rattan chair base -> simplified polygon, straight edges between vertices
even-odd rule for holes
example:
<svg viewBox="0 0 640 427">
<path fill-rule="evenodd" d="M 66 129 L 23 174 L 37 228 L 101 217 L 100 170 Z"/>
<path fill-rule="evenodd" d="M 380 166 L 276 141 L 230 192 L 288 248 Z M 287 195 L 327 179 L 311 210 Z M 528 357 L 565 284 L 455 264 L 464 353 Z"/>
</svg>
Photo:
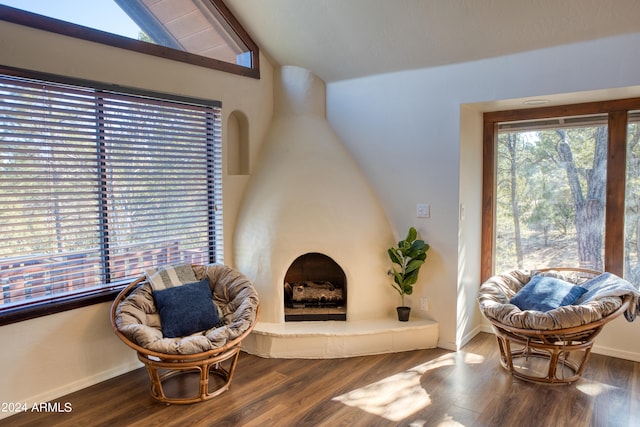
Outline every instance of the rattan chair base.
<svg viewBox="0 0 640 427">
<path fill-rule="evenodd" d="M 240 347 L 236 346 L 222 353 L 200 359 L 182 361 L 178 360 L 155 360 L 142 353 L 138 353 L 138 358 L 146 367 L 150 380 L 150 395 L 157 401 L 169 404 L 191 404 L 207 400 L 217 396 L 229 389 L 239 356 Z M 176 377 L 194 373 L 200 375 L 196 394 L 188 396 L 172 396 L 165 390 L 164 383 Z M 216 385 L 216 377 L 222 380 L 222 385 Z M 229 366 L 225 368 L 222 363 L 227 361 Z"/>
<path fill-rule="evenodd" d="M 515 377 L 530 382 L 550 384 L 570 384 L 580 379 L 588 361 L 594 341 L 590 338 L 584 341 L 574 342 L 569 340 L 559 341 L 553 344 L 549 344 L 530 338 L 526 340 L 509 334 L 494 325 L 501 355 L 500 359 L 501 365 Z M 533 361 L 540 361 L 538 369 L 533 368 Z"/>
</svg>

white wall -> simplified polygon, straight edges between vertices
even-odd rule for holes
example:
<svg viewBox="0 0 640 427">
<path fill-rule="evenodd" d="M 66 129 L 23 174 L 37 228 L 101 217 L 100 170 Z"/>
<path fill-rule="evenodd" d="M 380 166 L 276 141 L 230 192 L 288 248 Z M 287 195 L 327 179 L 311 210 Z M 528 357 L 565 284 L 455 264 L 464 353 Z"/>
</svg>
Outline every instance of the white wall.
<svg viewBox="0 0 640 427">
<path fill-rule="evenodd" d="M 511 104 L 503 101 L 518 98 L 562 94 L 559 98 L 567 101 L 638 96 L 640 81 L 640 33 L 443 67 L 408 71 L 338 82 L 326 86 L 328 119 L 372 183 L 386 210 L 396 234 L 414 224 L 432 247 L 414 294 L 413 307 L 417 306 L 418 297 L 425 296 L 430 302 L 430 313 L 440 324 L 440 347 L 456 348 L 483 326 L 475 299 L 480 278 L 480 240 L 481 146 L 482 140 L 481 111 Z M 629 325 L 617 321 L 605 329 L 597 342 L 598 350 L 640 360 L 640 340 L 622 339 L 640 331 L 640 321 Z M 419 202 L 431 203 L 431 219 L 415 218 L 415 205 Z M 459 206 L 465 205 L 465 219 L 459 223 Z M 598 91 L 586 97 L 584 91 Z"/>
<path fill-rule="evenodd" d="M 227 153 L 225 127 L 230 113 L 240 111 L 249 121 L 249 161 L 254 161 L 260 145 L 271 121 L 272 109 L 272 68 L 264 56 L 260 58 L 262 79 L 257 80 L 132 52 L 19 26 L 0 21 L 0 64 L 10 66 L 157 91 L 201 98 L 221 100 L 223 108 L 223 157 Z M 52 399 L 127 371 L 138 365 L 135 354 L 117 339 L 109 324 L 109 303 L 105 303 L 0 327 L 0 341 L 6 344 L 0 356 L 3 373 L 0 389 L 0 402 L 38 402 Z M 225 261 L 233 266 L 232 240 L 239 205 L 249 175 L 227 175 L 225 166 L 223 180 L 224 189 Z"/>
<path fill-rule="evenodd" d="M 478 187 L 482 180 L 482 151 L 483 117 L 478 110 L 463 105 L 460 110 L 460 178 L 458 218 L 459 224 L 458 234 L 459 238 L 458 245 L 457 324 L 456 344 L 462 345 L 478 333 L 482 320 L 482 315 L 477 307 L 478 273 L 480 269 L 480 259 L 479 255 L 481 250 L 479 231 L 481 227 L 482 194 Z"/>
</svg>

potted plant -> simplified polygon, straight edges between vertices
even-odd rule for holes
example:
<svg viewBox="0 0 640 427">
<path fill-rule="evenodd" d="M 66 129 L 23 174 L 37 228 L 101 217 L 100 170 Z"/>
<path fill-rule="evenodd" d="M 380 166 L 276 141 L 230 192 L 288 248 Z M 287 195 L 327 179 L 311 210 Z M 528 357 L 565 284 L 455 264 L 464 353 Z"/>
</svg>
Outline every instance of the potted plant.
<svg viewBox="0 0 640 427">
<path fill-rule="evenodd" d="M 392 287 L 400 294 L 401 300 L 401 306 L 397 307 L 398 321 L 408 321 L 410 313 L 410 307 L 405 306 L 404 296 L 413 294 L 413 286 L 417 280 L 419 271 L 426 259 L 426 253 L 431 247 L 422 240 L 418 238 L 416 229 L 411 226 L 405 239 L 398 242 L 397 246 L 388 249 L 388 254 L 392 262 L 399 267 L 394 266 L 387 273 L 393 277 Z"/>
</svg>

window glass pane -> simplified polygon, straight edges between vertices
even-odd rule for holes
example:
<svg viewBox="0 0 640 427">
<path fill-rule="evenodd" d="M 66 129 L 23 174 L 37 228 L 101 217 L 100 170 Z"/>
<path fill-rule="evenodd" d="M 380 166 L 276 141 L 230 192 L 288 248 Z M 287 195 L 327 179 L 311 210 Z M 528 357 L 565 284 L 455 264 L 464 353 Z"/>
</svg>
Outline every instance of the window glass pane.
<svg viewBox="0 0 640 427">
<path fill-rule="evenodd" d="M 546 267 L 576 266 L 601 270 L 603 266 L 606 183 L 607 139 L 606 116 L 567 118 L 525 123 L 505 123 L 500 125 L 497 143 L 495 245 L 495 271 L 501 271 L 511 268 L 521 268 L 532 269 Z"/>
<path fill-rule="evenodd" d="M 67 0 L 0 0 L 0 4 L 2 4 L 68 22 L 130 38 L 144 40 L 146 36 L 139 26 L 120 8 L 114 0 L 93 0 L 89 1 Z"/>
<path fill-rule="evenodd" d="M 101 111 L 106 119 L 101 135 L 105 163 L 106 209 L 108 222 L 109 268 L 112 281 L 138 275 L 148 268 L 155 267 L 158 262 L 165 263 L 186 262 L 196 264 L 208 264 L 213 235 L 209 231 L 209 184 L 207 171 L 212 162 L 208 155 L 209 128 L 205 111 L 193 110 L 179 106 L 145 104 L 139 100 L 114 99 L 102 99 Z"/>
<path fill-rule="evenodd" d="M 214 59 L 248 68 L 253 67 L 251 50 L 221 15 L 210 0 L 17 0 L 0 0 L 0 4 L 90 28 Z"/>
<path fill-rule="evenodd" d="M 29 299 L 35 300 L 79 288 L 96 286 L 101 282 L 98 205 L 96 196 L 98 191 L 95 133 L 94 99 L 90 92 L 76 91 L 68 94 L 53 86 L 40 87 L 32 83 L 4 80 L 0 85 L 0 165 L 0 283 L 2 291 L 2 304 Z"/>
<path fill-rule="evenodd" d="M 3 309 L 111 289 L 139 276 L 145 269 L 169 264 L 222 262 L 221 156 L 220 109 L 211 105 L 189 104 L 162 99 L 93 88 L 0 74 L 0 315 Z"/>
<path fill-rule="evenodd" d="M 627 154 L 626 177 L 625 202 L 626 207 L 625 218 L 625 244 L 624 277 L 631 282 L 640 283 L 640 171 L 640 111 L 629 112 L 628 120 L 627 135 Z"/>
</svg>

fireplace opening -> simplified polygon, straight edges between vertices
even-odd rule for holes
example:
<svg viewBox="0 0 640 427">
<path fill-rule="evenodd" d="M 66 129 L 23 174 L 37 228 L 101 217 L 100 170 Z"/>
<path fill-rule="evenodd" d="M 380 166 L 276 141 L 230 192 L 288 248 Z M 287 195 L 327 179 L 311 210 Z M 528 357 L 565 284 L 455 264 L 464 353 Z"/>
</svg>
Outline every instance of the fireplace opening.
<svg viewBox="0 0 640 427">
<path fill-rule="evenodd" d="M 346 307 L 347 297 L 346 276 L 341 267 L 332 258 L 320 253 L 308 253 L 296 258 L 287 271 L 284 280 L 284 293 L 285 321 L 346 320 Z"/>
</svg>

